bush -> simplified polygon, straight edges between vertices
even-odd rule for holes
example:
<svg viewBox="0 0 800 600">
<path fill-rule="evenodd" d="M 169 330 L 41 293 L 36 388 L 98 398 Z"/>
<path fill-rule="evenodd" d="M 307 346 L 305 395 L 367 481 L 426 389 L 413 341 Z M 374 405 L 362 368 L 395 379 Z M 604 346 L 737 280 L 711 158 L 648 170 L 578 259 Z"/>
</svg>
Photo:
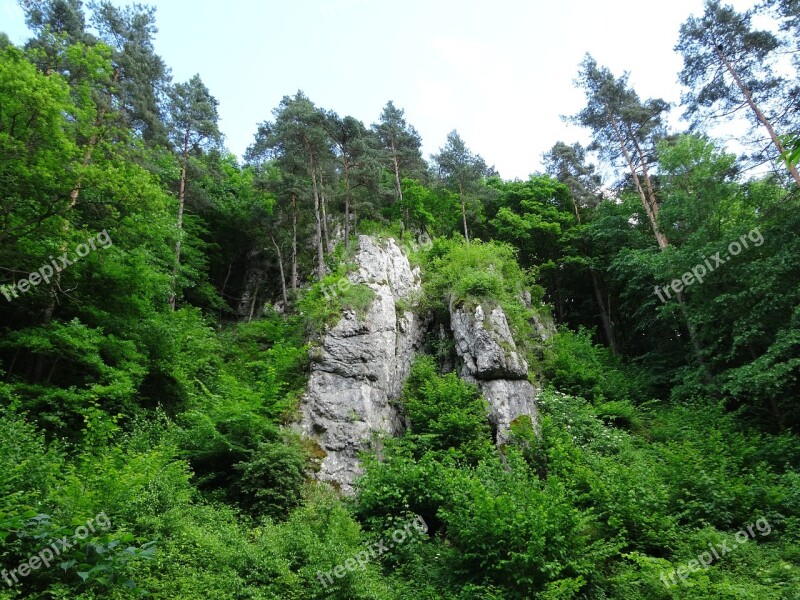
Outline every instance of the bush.
<svg viewBox="0 0 800 600">
<path fill-rule="evenodd" d="M 485 309 L 498 305 L 503 308 L 515 339 L 523 350 L 527 350 L 533 340 L 533 332 L 530 321 L 536 315 L 536 311 L 525 306 L 521 296 L 526 289 L 531 293 L 533 307 L 540 306 L 543 289 L 534 284 L 534 274 L 522 270 L 517 263 L 515 250 L 509 245 L 498 242 L 482 243 L 479 239 L 469 243 L 456 239 L 450 240 L 436 239 L 425 258 L 423 284 L 425 295 L 423 306 L 432 311 L 442 322 L 449 322 L 449 309 L 451 305 L 486 303 Z"/>
<path fill-rule="evenodd" d="M 410 423 L 410 429 L 407 436 L 417 444 L 419 452 L 455 450 L 470 463 L 474 464 L 492 450 L 490 426 L 487 419 L 488 407 L 475 386 L 467 384 L 452 373 L 442 376 L 437 373 L 435 362 L 431 356 L 419 356 L 413 366 L 407 380 L 401 402 Z"/>
<path fill-rule="evenodd" d="M 545 380 L 558 390 L 567 394 L 583 397 L 592 402 L 639 400 L 642 395 L 642 377 L 625 368 L 610 352 L 607 348 L 593 344 L 591 333 L 584 329 L 574 332 L 562 328 L 546 342 L 542 371 Z"/>
<path fill-rule="evenodd" d="M 241 473 L 236 486 L 240 503 L 247 509 L 257 515 L 265 515 L 277 520 L 286 518 L 290 512 L 301 504 L 304 479 L 305 456 L 296 445 L 282 441 L 269 441 L 261 443 L 253 454 L 248 460 L 234 465 L 234 469 Z"/>
<path fill-rule="evenodd" d="M 303 292 L 297 303 L 297 309 L 307 322 L 307 331 L 310 336 L 319 336 L 328 328 L 334 326 L 342 316 L 345 310 L 353 310 L 358 316 L 363 317 L 371 305 L 375 294 L 373 290 L 364 284 L 352 284 L 347 277 L 348 270 L 346 265 L 340 265 L 335 271 L 327 275 L 319 282 L 315 283 Z"/>
</svg>

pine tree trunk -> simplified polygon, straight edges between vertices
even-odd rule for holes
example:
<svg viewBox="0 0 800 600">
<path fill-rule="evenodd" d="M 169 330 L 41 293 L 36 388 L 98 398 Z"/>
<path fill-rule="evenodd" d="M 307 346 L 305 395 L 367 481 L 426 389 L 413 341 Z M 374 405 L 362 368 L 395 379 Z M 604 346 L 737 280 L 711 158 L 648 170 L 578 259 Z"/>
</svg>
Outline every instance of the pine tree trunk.
<svg viewBox="0 0 800 600">
<path fill-rule="evenodd" d="M 643 188 L 633 160 L 628 150 L 624 139 L 612 114 L 608 105 L 605 105 L 607 116 L 614 132 L 632 176 L 635 185 L 638 192 L 650 224 L 655 236 L 660 249 L 664 249 L 670 245 L 666 238 L 659 230 L 656 218 L 647 196 Z"/>
<path fill-rule="evenodd" d="M 401 203 L 403 199 L 401 183 L 399 172 L 399 163 L 396 150 L 394 139 L 392 139 L 391 145 L 394 168 L 397 198 Z"/>
<path fill-rule="evenodd" d="M 327 210 L 322 172 L 320 168 L 319 177 L 320 201 L 322 220 L 322 227 L 324 242 L 325 254 L 330 255 L 332 251 L 329 234 Z"/>
<path fill-rule="evenodd" d="M 94 151 L 101 139 L 100 131 L 107 111 L 103 105 L 98 106 L 93 133 L 89 140 L 81 165 L 84 169 L 90 164 Z M 58 300 L 57 292 L 60 282 L 60 271 L 58 271 L 49 286 L 50 299 L 42 312 L 42 321 L 45 326 L 51 322 Z M 83 179 L 83 174 L 81 171 L 70 192 L 69 210 L 74 209 L 77 204 Z M 33 375 L 35 383 L 41 381 L 44 369 L 44 355 L 38 355 Z M 63 227 L 64 241 L 60 247 L 60 253 L 68 252 L 66 237 L 69 230 L 69 221 L 66 217 Z M 121 70 L 115 69 L 111 83 L 116 84 L 119 80 Z"/>
<path fill-rule="evenodd" d="M 463 226 L 465 240 L 468 244 L 469 238 L 467 226 L 466 210 L 465 205 L 465 200 L 463 192 L 463 189 L 460 185 L 459 191 L 461 207 Z"/>
<path fill-rule="evenodd" d="M 348 251 L 350 244 L 350 186 L 349 165 L 347 161 L 344 161 L 345 189 L 344 224 L 345 250 Z"/>
<path fill-rule="evenodd" d="M 312 180 L 312 188 L 314 204 L 315 228 L 315 241 L 317 249 L 317 274 L 320 281 L 324 278 L 326 271 L 324 258 L 321 215 L 320 210 L 320 201 L 316 175 L 316 171 L 313 156 L 309 148 L 310 171 Z"/>
<path fill-rule="evenodd" d="M 276 250 L 278 261 L 280 275 L 282 296 L 283 297 L 284 311 L 288 310 L 288 297 L 286 285 L 284 269 L 283 258 L 280 248 L 276 242 L 273 236 L 270 236 L 273 244 Z"/>
<path fill-rule="evenodd" d="M 627 125 L 629 136 L 632 141 L 640 163 L 642 166 L 642 172 L 645 183 L 648 198 L 652 213 L 657 223 L 660 207 L 655 196 L 654 189 L 647 168 L 647 162 L 644 153 L 641 148 L 631 130 L 630 125 Z"/>
<path fill-rule="evenodd" d="M 625 141 L 607 104 L 605 106 L 609 122 L 613 129 L 625 159 L 628 165 L 636 187 L 659 246 L 662 251 L 669 247 L 669 240 L 660 232 L 657 222 L 657 215 L 658 209 L 649 175 L 646 179 L 646 185 L 650 194 L 650 198 L 644 191 L 634 162 L 627 148 Z M 676 295 L 693 350 L 698 364 L 704 370 L 704 380 L 710 381 L 710 373 L 702 357 L 702 347 L 694 327 L 689 318 L 682 292 Z M 645 164 L 644 158 L 637 143 L 633 140 L 641 161 Z"/>
<path fill-rule="evenodd" d="M 258 294 L 260 286 L 260 281 L 256 286 L 253 295 L 249 314 L 248 318 L 248 322 L 251 322 L 254 315 Z"/>
<path fill-rule="evenodd" d="M 228 269 L 223 284 L 221 288 L 220 295 L 224 301 L 226 289 L 227 289 L 227 284 L 229 280 L 232 271 L 232 267 L 235 261 L 236 257 L 235 257 L 230 260 Z M 222 312 L 224 308 L 220 307 L 219 314 L 219 320 L 222 321 Z"/>
<path fill-rule="evenodd" d="M 619 352 L 613 331 L 613 327 L 606 308 L 596 275 L 590 267 L 590 275 L 597 304 L 600 312 L 601 322 L 608 344 L 613 355 L 618 355 Z"/>
<path fill-rule="evenodd" d="M 292 195 L 292 242 L 291 265 L 291 285 L 293 293 L 296 293 L 298 288 L 297 252 L 297 207 L 296 196 Z"/>
<path fill-rule="evenodd" d="M 89 141 L 82 163 L 83 167 L 89 166 L 94 150 L 100 141 L 100 134 L 99 132 L 104 120 L 106 112 L 106 106 L 100 105 L 97 109 L 97 114 L 95 120 L 94 131 Z M 82 182 L 82 176 L 81 174 L 70 192 L 70 208 L 74 207 L 77 202 L 80 190 L 80 186 Z M 116 68 L 112 77 L 112 82 L 115 86 L 118 82 L 121 74 L 119 68 Z"/>
</svg>

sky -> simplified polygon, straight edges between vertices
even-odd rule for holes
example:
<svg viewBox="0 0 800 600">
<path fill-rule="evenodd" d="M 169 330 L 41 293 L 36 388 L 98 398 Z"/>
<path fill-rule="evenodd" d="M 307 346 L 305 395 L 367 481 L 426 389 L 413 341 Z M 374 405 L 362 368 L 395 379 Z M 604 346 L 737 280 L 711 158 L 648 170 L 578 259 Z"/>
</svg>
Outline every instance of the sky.
<svg viewBox="0 0 800 600">
<path fill-rule="evenodd" d="M 252 141 L 258 123 L 270 119 L 281 98 L 302 89 L 317 106 L 356 117 L 368 125 L 376 121 L 388 99 L 404 110 L 406 118 L 422 135 L 424 157 L 437 152 L 451 130 L 456 129 L 472 151 L 478 153 L 506 179 L 523 178 L 542 169 L 541 157 L 556 141 L 589 143 L 588 132 L 563 122 L 561 117 L 581 110 L 585 96 L 572 85 L 585 52 L 618 75 L 630 71 L 630 82 L 642 98 L 659 97 L 677 104 L 682 91 L 676 78 L 683 61 L 674 51 L 680 25 L 691 14 L 702 14 L 703 0 L 672 0 L 668 2 L 633 0 L 492 0 L 405 0 L 401 3 L 376 0 L 151 0 L 146 3 L 157 7 L 156 50 L 171 69 L 174 81 L 186 81 L 197 72 L 220 103 L 221 126 L 228 149 L 240 157 Z M 29 37 L 17 0 L 0 0 L 0 28 L 18 45 Z M 740 10 L 752 3 L 742 0 L 732 2 Z M 677 113 L 671 123 L 681 128 Z"/>
</svg>

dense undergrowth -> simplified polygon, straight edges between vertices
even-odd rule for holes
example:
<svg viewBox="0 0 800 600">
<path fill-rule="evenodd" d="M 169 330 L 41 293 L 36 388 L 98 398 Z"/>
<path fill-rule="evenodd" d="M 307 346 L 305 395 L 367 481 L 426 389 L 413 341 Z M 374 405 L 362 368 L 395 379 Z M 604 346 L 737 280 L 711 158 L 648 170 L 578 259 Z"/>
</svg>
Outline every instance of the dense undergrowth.
<svg viewBox="0 0 800 600">
<path fill-rule="evenodd" d="M 391 101 L 372 126 L 317 106 L 302 91 L 284 98 L 257 130 L 243 162 L 223 148 L 217 101 L 199 77 L 176 84 L 155 48 L 155 12 L 147 6 L 73 0 L 20 2 L 32 37 L 19 47 L 0 35 L 0 599 L 277 599 L 400 600 L 800 598 L 800 402 L 800 246 L 797 186 L 787 180 L 778 152 L 748 149 L 781 168 L 762 176 L 703 133 L 702 121 L 690 133 L 668 129 L 665 101 L 640 98 L 625 75 L 618 78 L 587 55 L 578 76 L 587 104 L 573 120 L 590 130 L 605 173 L 626 168 L 620 180 L 602 182 L 584 147 L 557 142 L 544 158 L 547 172 L 506 181 L 453 131 L 428 164 L 417 131 Z M 346 311 L 365 316 L 375 296 L 372 288 L 350 284 L 358 234 L 395 239 L 423 274 L 423 293 L 397 307 L 424 313 L 430 335 L 398 401 L 409 426 L 402 436 L 377 443 L 353 499 L 313 481 L 325 451 L 293 428 L 319 339 Z M 450 309 L 501 306 L 540 393 L 537 420 L 517 419 L 507 444 L 495 447 L 481 394 L 452 373 L 454 349 L 448 335 Z M 718 26 L 759 82 L 756 99 L 786 132 L 797 131 L 796 80 L 769 73 L 770 59 L 795 48 L 800 30 L 792 2 L 759 2 L 758 18 L 772 19 L 773 32 L 755 31 L 747 13 L 709 1 L 703 23 Z M 684 75 L 695 114 L 738 105 L 735 85 L 706 87 L 700 67 Z M 680 34 L 687 64 L 697 65 L 708 28 L 692 17 Z M 401 544 L 392 536 L 411 523 L 426 525 Z"/>
<path fill-rule="evenodd" d="M 273 315 L 214 332 L 193 313 L 176 313 L 173 322 L 196 341 L 172 354 L 175 386 L 183 402 L 111 416 L 88 403 L 69 419 L 45 419 L 42 427 L 41 403 L 26 403 L 25 389 L 3 383 L 3 394 L 11 401 L 0 419 L 0 455 L 9 469 L 1 489 L 2 564 L 15 566 L 41 550 L 48 542 L 103 512 L 112 525 L 82 541 L 56 564 L 22 579 L 0 597 L 67 598 L 130 597 L 137 594 L 186 598 L 477 598 L 789 598 L 800 583 L 800 477 L 794 468 L 800 461 L 800 446 L 794 436 L 762 433 L 714 401 L 699 398 L 670 406 L 646 400 L 647 376 L 620 363 L 583 333 L 559 330 L 536 355 L 549 386 L 539 399 L 538 436 L 530 422 L 517 422 L 510 442 L 499 451 L 493 445 L 480 393 L 451 374 L 440 374 L 433 356 L 418 358 L 400 401 L 411 425 L 403 437 L 384 441 L 381 457 L 365 456 L 367 469 L 355 500 L 345 500 L 308 478 L 314 463 L 313 451 L 281 425 L 291 422 L 305 379 L 307 318 Z M 426 256 L 426 305 L 434 310 L 451 294 L 510 306 L 520 290 L 513 254 L 504 245 L 441 241 Z M 428 533 L 323 586 L 318 576 L 344 563 L 417 514 L 427 523 Z M 712 564 L 672 585 L 672 572 L 760 519 L 771 527 Z M 312 311 L 324 329 L 328 310 Z"/>
</svg>

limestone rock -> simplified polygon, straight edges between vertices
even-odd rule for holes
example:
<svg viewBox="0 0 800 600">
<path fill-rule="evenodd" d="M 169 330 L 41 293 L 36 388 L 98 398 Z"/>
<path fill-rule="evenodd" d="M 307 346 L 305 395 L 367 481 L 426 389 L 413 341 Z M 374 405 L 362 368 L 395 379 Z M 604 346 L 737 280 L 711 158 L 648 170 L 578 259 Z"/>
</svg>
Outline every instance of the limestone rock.
<svg viewBox="0 0 800 600">
<path fill-rule="evenodd" d="M 536 403 L 537 398 L 541 390 L 535 387 L 527 380 L 518 380 L 496 379 L 498 380 L 481 381 L 479 384 L 484 397 L 491 409 L 490 420 L 496 433 L 496 441 L 499 446 L 507 441 L 512 422 L 523 416 L 529 417 L 534 428 L 538 422 L 538 413 Z"/>
<path fill-rule="evenodd" d="M 503 310 L 498 306 L 494 307 L 487 317 L 483 305 L 478 305 L 472 312 L 464 306 L 450 306 L 451 328 L 460 365 L 459 375 L 464 379 L 478 385 L 490 408 L 489 418 L 496 432 L 496 442 L 501 445 L 507 440 L 511 423 L 522 416 L 528 416 L 534 426 L 538 423 L 536 400 L 540 390 L 528 381 L 528 364 L 518 351 Z"/>
<path fill-rule="evenodd" d="M 421 290 L 421 278 L 418 268 L 412 269 L 408 260 L 394 240 L 389 239 L 383 245 L 369 236 L 360 236 L 355 261 L 359 269 L 348 276 L 352 283 L 368 285 L 375 293 L 375 298 L 363 318 L 348 311 L 337 324 L 325 334 L 314 355 L 308 387 L 301 403 L 301 432 L 316 441 L 324 453 L 318 479 L 336 484 L 345 495 L 353 492 L 353 482 L 361 471 L 357 452 L 367 447 L 374 434 L 398 435 L 403 431 L 404 423 L 394 402 L 399 397 L 415 355 L 423 343 L 423 327 L 419 316 L 398 306 L 398 300 L 408 305 Z"/>
<path fill-rule="evenodd" d="M 526 379 L 528 374 L 528 363 L 518 354 L 516 344 L 510 331 L 505 314 L 499 305 L 493 309 L 486 318 L 482 305 L 478 305 L 472 315 L 463 307 L 451 307 L 451 325 L 457 352 L 463 363 L 461 376 L 467 379 L 485 380 L 504 379 Z"/>
</svg>

